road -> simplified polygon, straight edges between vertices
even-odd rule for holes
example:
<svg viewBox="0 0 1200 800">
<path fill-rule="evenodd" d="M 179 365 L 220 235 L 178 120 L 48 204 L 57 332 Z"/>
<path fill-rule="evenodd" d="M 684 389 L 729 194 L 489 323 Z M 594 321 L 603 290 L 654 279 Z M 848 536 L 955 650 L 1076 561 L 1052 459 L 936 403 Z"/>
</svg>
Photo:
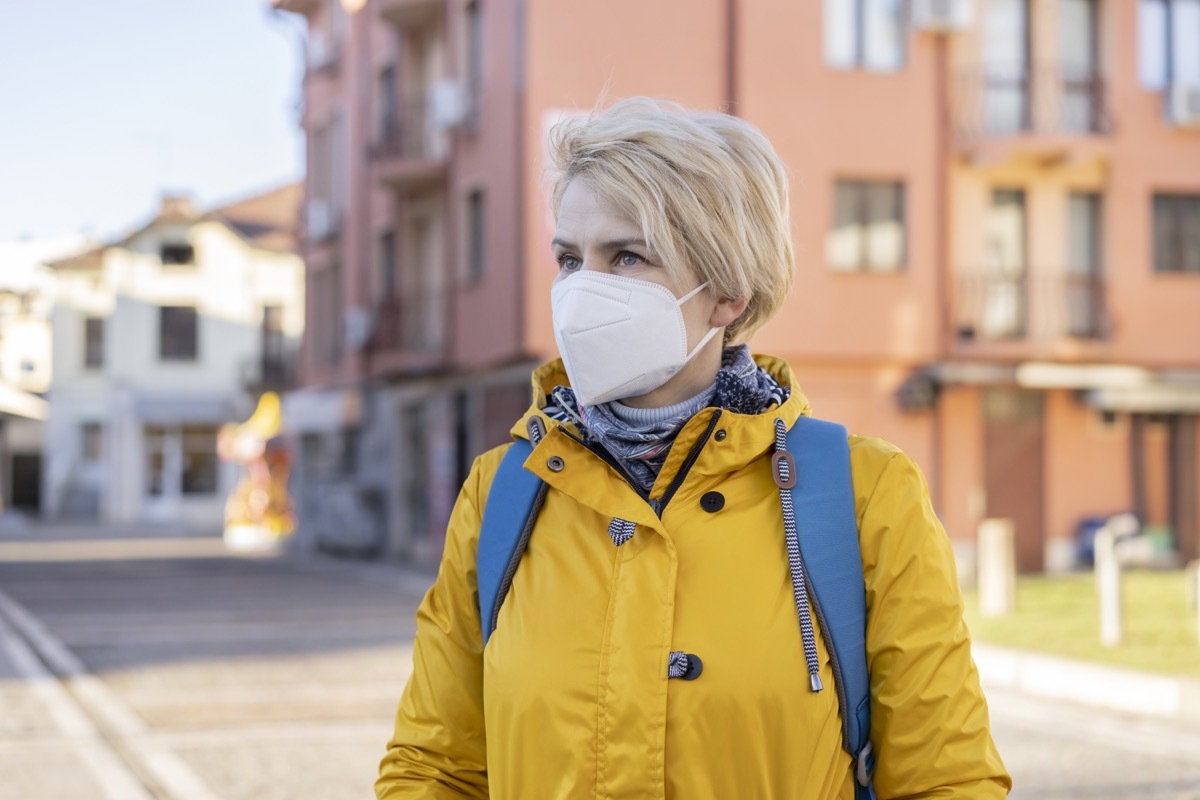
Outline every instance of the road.
<svg viewBox="0 0 1200 800">
<path fill-rule="evenodd" d="M 0 537 L 0 800 L 53 800 L 82 797 L 116 800 L 271 800 L 367 798 L 397 700 L 410 668 L 414 611 L 427 579 L 385 567 L 310 560 L 233 556 L 215 539 L 162 537 L 104 538 L 38 533 Z M 1200 800 L 1200 725 L 1186 726 L 1039 700 L 989 688 L 995 737 L 1017 783 L 1013 798 L 1113 800 Z"/>
</svg>

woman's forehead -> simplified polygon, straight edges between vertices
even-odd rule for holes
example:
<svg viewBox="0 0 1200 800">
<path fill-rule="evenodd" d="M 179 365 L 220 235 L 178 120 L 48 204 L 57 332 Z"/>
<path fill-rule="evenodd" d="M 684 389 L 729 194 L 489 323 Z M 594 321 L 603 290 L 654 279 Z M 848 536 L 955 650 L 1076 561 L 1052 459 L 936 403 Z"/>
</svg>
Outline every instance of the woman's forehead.
<svg viewBox="0 0 1200 800">
<path fill-rule="evenodd" d="M 559 204 L 555 240 L 579 244 L 599 239 L 608 240 L 617 239 L 628 240 L 644 238 L 641 226 L 610 201 L 595 191 L 583 181 L 575 180 L 566 187 Z"/>
</svg>

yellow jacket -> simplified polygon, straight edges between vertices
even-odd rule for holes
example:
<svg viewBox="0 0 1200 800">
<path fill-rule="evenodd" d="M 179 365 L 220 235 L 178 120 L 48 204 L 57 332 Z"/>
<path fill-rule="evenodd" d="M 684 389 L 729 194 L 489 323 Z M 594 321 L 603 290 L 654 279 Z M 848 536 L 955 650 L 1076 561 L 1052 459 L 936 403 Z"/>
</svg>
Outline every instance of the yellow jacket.
<svg viewBox="0 0 1200 800">
<path fill-rule="evenodd" d="M 525 465 L 551 486 L 485 653 L 477 604 L 475 561 L 481 516 L 504 446 L 479 457 L 462 490 L 448 528 L 441 570 L 418 612 L 413 674 L 400 702 L 395 729 L 376 787 L 379 799 L 489 797 L 507 800 L 562 798 L 677 798 L 853 800 L 852 760 L 842 748 L 836 693 L 824 641 L 817 637 L 824 691 L 813 693 L 809 686 L 785 548 L 780 502 L 769 464 L 777 416 L 788 425 L 810 409 L 784 362 L 760 355 L 756 360 L 793 393 L 784 405 L 757 416 L 724 412 L 660 519 L 619 474 L 553 423 Z M 879 798 L 1001 798 L 1012 785 L 990 736 L 988 713 L 971 654 L 950 544 L 931 506 L 923 478 L 911 459 L 883 440 L 851 436 L 850 448 L 868 607 L 867 648 L 872 690 L 872 739 L 878 758 L 874 787 Z M 660 499 L 715 414 L 710 407 L 685 423 L 650 494 Z M 670 651 L 694 653 L 703 660 L 703 672 L 694 682 L 666 678 Z M 535 371 L 533 414 L 539 414 L 550 388 L 568 382 L 560 361 Z M 613 516 L 638 523 L 633 539 L 616 548 L 606 532 Z M 725 498 L 721 510 L 705 511 L 700 498 L 716 490 Z M 546 465 L 553 456 L 563 460 L 558 472 Z M 512 432 L 525 437 L 524 420 Z"/>
</svg>

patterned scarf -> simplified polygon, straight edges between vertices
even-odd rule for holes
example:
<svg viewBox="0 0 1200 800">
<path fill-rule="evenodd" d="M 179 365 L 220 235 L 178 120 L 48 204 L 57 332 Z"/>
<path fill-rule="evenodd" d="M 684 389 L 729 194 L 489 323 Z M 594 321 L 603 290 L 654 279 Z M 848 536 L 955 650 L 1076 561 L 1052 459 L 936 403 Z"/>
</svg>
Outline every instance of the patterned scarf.
<svg viewBox="0 0 1200 800">
<path fill-rule="evenodd" d="M 790 390 L 780 385 L 763 369 L 754 362 L 747 344 L 725 348 L 721 366 L 712 385 L 694 397 L 661 411 L 669 412 L 659 421 L 646 425 L 634 425 L 621 418 L 620 409 L 614 410 L 614 403 L 580 407 L 570 386 L 558 386 L 551 393 L 551 403 L 542 410 L 549 418 L 562 422 L 572 422 L 578 427 L 588 444 L 604 446 L 645 490 L 651 488 L 679 431 L 689 419 L 705 407 L 716 407 L 742 414 L 759 414 L 789 398 Z"/>
</svg>

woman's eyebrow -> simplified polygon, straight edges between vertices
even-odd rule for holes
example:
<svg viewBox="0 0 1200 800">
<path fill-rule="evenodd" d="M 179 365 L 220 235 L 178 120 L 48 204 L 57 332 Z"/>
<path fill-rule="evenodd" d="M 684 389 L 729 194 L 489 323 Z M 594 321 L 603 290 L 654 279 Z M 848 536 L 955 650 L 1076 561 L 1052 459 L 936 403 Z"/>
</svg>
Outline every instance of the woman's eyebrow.
<svg viewBox="0 0 1200 800">
<path fill-rule="evenodd" d="M 599 249 L 607 251 L 623 249 L 633 246 L 637 246 L 648 249 L 645 240 L 641 238 L 627 238 L 623 239 L 617 239 L 603 242 L 598 245 Z M 551 246 L 569 250 L 578 250 L 577 246 L 560 238 L 554 238 L 551 242 Z"/>
</svg>

